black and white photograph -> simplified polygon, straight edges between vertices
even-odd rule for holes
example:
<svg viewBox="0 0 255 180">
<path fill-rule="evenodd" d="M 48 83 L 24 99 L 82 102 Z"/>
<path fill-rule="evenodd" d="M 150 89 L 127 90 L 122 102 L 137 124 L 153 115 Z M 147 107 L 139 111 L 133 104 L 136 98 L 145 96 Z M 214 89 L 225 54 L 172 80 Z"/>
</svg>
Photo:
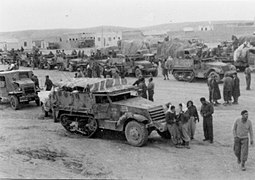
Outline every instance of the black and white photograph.
<svg viewBox="0 0 255 180">
<path fill-rule="evenodd" d="M 255 124 L 255 1 L 250 0 L 95 0 L 0 0 L 0 179 L 78 179 L 177 180 L 255 180 L 255 151 L 253 131 Z"/>
</svg>

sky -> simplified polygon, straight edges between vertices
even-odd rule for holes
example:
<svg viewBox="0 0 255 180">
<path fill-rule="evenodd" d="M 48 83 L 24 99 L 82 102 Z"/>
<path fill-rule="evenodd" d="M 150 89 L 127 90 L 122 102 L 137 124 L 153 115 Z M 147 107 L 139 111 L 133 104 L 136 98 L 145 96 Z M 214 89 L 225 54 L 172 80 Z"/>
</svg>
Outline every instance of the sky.
<svg viewBox="0 0 255 180">
<path fill-rule="evenodd" d="M 255 1 L 251 0 L 236 1 L 224 0 L 219 1 L 213 0 L 205 0 L 201 1 L 189 0 L 181 0 L 177 1 L 171 0 L 0 0 L 0 32 L 16 31 L 21 30 L 67 28 L 84 28 L 105 25 L 139 28 L 140 27 L 156 25 L 161 24 L 178 22 L 201 21 L 226 20 L 254 20 L 255 16 Z"/>
</svg>

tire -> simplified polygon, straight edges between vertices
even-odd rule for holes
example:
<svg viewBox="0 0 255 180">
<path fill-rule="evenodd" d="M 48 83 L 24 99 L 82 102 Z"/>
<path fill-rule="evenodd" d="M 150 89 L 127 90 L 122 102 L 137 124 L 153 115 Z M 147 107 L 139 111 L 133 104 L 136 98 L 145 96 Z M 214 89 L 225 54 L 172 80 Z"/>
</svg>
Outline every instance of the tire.
<svg viewBox="0 0 255 180">
<path fill-rule="evenodd" d="M 158 129 L 157 132 L 162 138 L 167 139 L 171 139 L 171 135 L 168 130 L 163 132 L 160 132 Z"/>
<path fill-rule="evenodd" d="M 129 144 L 137 147 L 141 147 L 142 146 L 147 142 L 148 138 L 148 131 L 145 126 L 144 124 L 136 122 L 137 121 L 129 121 L 125 128 L 125 135 L 127 140 Z"/>
<path fill-rule="evenodd" d="M 152 73 L 153 77 L 157 77 L 158 75 L 158 70 L 157 70 Z"/>
<path fill-rule="evenodd" d="M 178 81 L 180 81 L 180 79 L 177 71 L 174 71 L 173 74 L 174 78 Z"/>
<path fill-rule="evenodd" d="M 11 96 L 10 99 L 10 104 L 12 109 L 14 110 L 18 110 L 19 108 L 19 101 L 17 97 L 15 96 Z"/>
<path fill-rule="evenodd" d="M 73 72 L 74 70 L 74 68 L 71 64 L 69 67 L 69 72 Z"/>
<path fill-rule="evenodd" d="M 194 72 L 190 72 L 190 73 L 189 77 L 191 77 L 186 79 L 187 82 L 191 82 L 194 81 L 195 77 L 195 73 Z"/>
<path fill-rule="evenodd" d="M 140 75 L 142 75 L 142 70 L 141 72 L 140 68 L 136 68 L 135 71 L 135 77 L 138 78 L 139 78 Z"/>
</svg>

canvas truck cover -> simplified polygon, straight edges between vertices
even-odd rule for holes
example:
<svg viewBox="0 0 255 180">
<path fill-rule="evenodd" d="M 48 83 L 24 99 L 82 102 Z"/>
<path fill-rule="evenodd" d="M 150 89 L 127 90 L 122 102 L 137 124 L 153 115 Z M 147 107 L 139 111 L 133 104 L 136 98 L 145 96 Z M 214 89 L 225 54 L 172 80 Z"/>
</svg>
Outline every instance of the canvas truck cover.
<svg viewBox="0 0 255 180">
<path fill-rule="evenodd" d="M 116 78 L 117 79 L 109 78 L 105 79 L 99 78 L 72 78 L 74 79 L 58 82 L 59 83 L 55 83 L 55 85 L 61 88 L 65 88 L 63 87 L 75 89 L 76 88 L 89 88 L 87 89 L 91 92 L 110 92 L 125 89 L 136 89 L 132 86 L 127 84 L 127 80 L 126 79 Z"/>
</svg>

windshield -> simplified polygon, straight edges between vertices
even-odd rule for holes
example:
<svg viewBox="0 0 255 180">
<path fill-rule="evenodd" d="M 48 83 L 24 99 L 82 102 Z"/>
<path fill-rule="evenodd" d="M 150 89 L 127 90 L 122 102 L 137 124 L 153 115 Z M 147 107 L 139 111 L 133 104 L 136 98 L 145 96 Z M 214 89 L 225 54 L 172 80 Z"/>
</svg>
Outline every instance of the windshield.
<svg viewBox="0 0 255 180">
<path fill-rule="evenodd" d="M 29 73 L 27 72 L 19 72 L 19 79 L 22 79 L 29 78 Z"/>
<path fill-rule="evenodd" d="M 115 96 L 110 96 L 111 101 L 114 102 L 115 102 L 128 99 L 132 98 L 137 97 L 136 95 L 130 92 L 128 93 L 122 94 Z"/>
</svg>

